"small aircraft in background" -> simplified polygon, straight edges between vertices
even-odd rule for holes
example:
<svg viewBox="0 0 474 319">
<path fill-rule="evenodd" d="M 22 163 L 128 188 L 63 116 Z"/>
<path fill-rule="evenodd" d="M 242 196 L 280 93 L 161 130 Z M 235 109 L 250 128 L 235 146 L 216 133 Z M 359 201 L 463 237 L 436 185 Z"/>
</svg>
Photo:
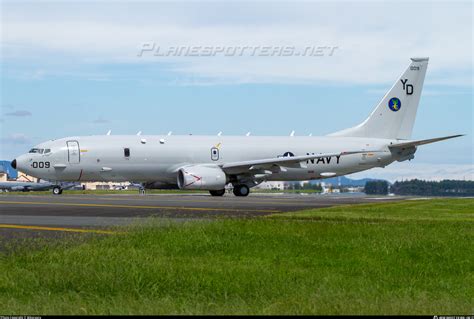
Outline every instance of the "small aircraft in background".
<svg viewBox="0 0 474 319">
<path fill-rule="evenodd" d="M 44 191 L 52 189 L 53 194 L 57 195 L 61 194 L 64 189 L 69 189 L 77 185 L 74 183 L 61 183 L 61 184 L 49 182 L 32 182 L 10 181 L 6 181 L 4 182 L 0 182 L 0 190 L 7 191 L 20 191 L 24 192 L 35 191 Z"/>
</svg>

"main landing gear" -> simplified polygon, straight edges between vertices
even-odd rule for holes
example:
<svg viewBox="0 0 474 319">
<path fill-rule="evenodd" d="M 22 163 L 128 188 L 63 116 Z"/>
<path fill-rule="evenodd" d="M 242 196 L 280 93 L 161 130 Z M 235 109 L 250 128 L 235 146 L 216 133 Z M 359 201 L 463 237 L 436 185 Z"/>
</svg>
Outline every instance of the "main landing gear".
<svg viewBox="0 0 474 319">
<path fill-rule="evenodd" d="M 249 187 L 243 184 L 239 185 L 235 185 L 233 189 L 233 192 L 235 196 L 239 196 L 244 197 L 249 195 Z"/>
<path fill-rule="evenodd" d="M 250 191 L 248 186 L 244 184 L 240 184 L 238 185 L 234 185 L 233 190 L 234 195 L 236 196 L 243 197 L 248 196 Z M 223 190 L 211 190 L 208 192 L 212 195 L 210 196 L 223 196 L 225 193 L 225 189 L 221 189 Z"/>
<path fill-rule="evenodd" d="M 209 191 L 212 196 L 223 196 L 225 193 L 225 189 L 221 189 L 223 190 L 211 190 Z"/>
</svg>

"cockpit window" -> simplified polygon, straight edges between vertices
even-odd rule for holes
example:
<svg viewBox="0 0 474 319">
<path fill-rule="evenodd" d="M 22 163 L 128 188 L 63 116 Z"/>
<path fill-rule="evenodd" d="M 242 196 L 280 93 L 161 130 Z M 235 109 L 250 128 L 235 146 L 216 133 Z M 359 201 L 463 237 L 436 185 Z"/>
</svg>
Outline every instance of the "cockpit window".
<svg viewBox="0 0 474 319">
<path fill-rule="evenodd" d="M 34 148 L 30 150 L 29 153 L 35 153 L 42 154 L 46 154 L 51 152 L 51 149 L 46 149 Z"/>
</svg>

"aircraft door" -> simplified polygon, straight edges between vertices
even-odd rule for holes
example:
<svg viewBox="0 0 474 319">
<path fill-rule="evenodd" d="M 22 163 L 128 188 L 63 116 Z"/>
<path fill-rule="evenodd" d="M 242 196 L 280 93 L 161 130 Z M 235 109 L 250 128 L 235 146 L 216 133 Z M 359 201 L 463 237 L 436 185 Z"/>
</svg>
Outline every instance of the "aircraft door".
<svg viewBox="0 0 474 319">
<path fill-rule="evenodd" d="M 80 152 L 79 145 L 78 141 L 67 141 L 68 153 L 68 160 L 70 164 L 79 164 L 80 160 Z"/>
</svg>

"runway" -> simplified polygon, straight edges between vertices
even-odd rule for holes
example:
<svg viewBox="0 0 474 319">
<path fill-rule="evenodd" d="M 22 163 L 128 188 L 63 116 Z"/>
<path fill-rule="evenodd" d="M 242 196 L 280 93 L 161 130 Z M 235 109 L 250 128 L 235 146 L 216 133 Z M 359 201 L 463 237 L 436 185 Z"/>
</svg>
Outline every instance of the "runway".
<svg viewBox="0 0 474 319">
<path fill-rule="evenodd" d="M 238 217 L 245 218 L 313 208 L 328 207 L 338 205 L 400 200 L 405 197 L 374 197 L 358 195 L 350 196 L 312 195 L 267 195 L 257 194 L 246 197 L 237 197 L 230 195 L 219 197 L 213 197 L 203 194 L 180 194 L 122 195 L 118 194 L 104 195 L 36 195 L 32 194 L 26 195 L 0 195 L 0 224 L 83 226 L 98 226 L 122 224 L 131 219 L 151 216 L 177 219 L 182 218 L 191 219 L 195 218 Z"/>
<path fill-rule="evenodd" d="M 145 220 L 146 217 L 158 217 L 164 220 L 183 221 L 201 219 L 230 218 L 253 218 L 267 215 L 313 208 L 321 208 L 339 205 L 404 200 L 406 197 L 379 197 L 359 195 L 307 195 L 293 194 L 289 195 L 275 194 L 252 194 L 247 197 L 237 197 L 227 194 L 222 197 L 214 197 L 204 194 L 165 194 L 129 195 L 114 194 L 106 195 L 39 195 L 31 194 L 0 194 L 0 239 L 7 240 L 14 238 L 28 238 L 37 236 L 58 237 L 57 233 L 85 233 L 106 234 L 110 233 L 107 229 L 111 226 L 124 225 Z"/>
</svg>

